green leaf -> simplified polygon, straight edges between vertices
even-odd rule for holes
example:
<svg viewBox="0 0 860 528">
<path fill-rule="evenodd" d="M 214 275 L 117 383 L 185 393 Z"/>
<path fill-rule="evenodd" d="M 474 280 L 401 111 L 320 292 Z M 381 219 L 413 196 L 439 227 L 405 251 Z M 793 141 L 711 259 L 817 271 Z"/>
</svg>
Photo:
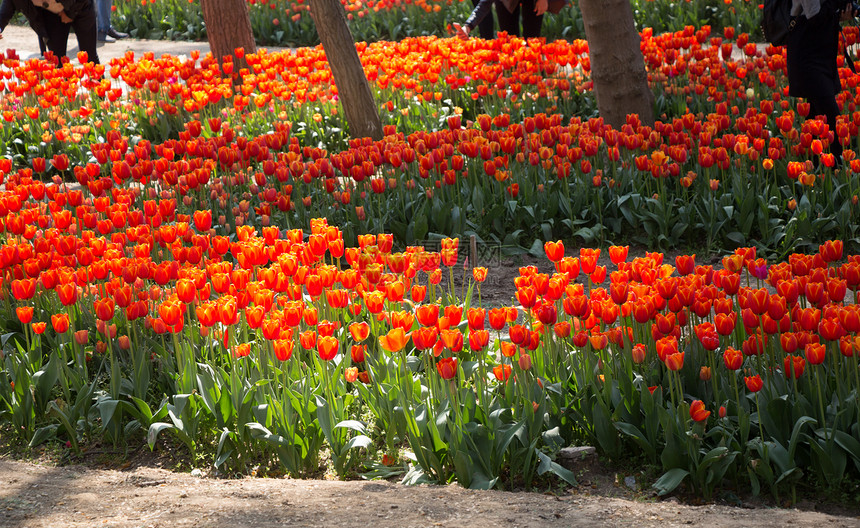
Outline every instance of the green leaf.
<svg viewBox="0 0 860 528">
<path fill-rule="evenodd" d="M 574 473 L 551 460 L 550 457 L 538 449 L 534 449 L 540 462 L 539 463 L 537 471 L 538 475 L 542 475 L 548 472 L 551 472 L 568 483 L 573 486 L 578 486 Z"/>
<path fill-rule="evenodd" d="M 690 475 L 689 471 L 679 468 L 673 468 L 662 475 L 652 486 L 658 491 L 658 495 L 662 496 L 672 492 L 677 488 L 686 477 Z"/>
<path fill-rule="evenodd" d="M 366 434 L 366 426 L 362 423 L 356 420 L 344 420 L 335 425 L 335 428 L 346 428 L 351 429 L 358 432 L 362 434 Z"/>
<path fill-rule="evenodd" d="M 174 425 L 168 423 L 162 422 L 156 422 L 151 425 L 148 431 L 147 436 L 147 441 L 151 449 L 153 449 L 158 435 L 161 432 L 166 429 L 177 429 Z"/>
<path fill-rule="evenodd" d="M 650 459 L 656 459 L 656 450 L 655 446 L 651 444 L 642 432 L 634 424 L 623 422 L 615 422 L 614 425 L 620 432 L 632 438 L 636 445 L 640 447 Z"/>
<path fill-rule="evenodd" d="M 29 447 L 34 447 L 40 445 L 56 435 L 56 432 L 59 426 L 57 424 L 53 424 L 48 426 L 37 429 L 29 443 Z"/>
<path fill-rule="evenodd" d="M 373 445 L 373 441 L 367 436 L 362 434 L 363 435 L 358 435 L 352 438 L 345 444 L 341 454 L 343 454 L 354 448 L 366 448 Z"/>
</svg>

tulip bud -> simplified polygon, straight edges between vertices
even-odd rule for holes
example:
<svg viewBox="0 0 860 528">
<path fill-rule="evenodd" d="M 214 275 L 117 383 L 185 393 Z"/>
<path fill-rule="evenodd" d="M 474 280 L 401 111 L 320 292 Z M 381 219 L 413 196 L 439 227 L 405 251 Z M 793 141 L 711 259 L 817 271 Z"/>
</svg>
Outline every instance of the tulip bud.
<svg viewBox="0 0 860 528">
<path fill-rule="evenodd" d="M 709 381 L 711 378 L 711 371 L 710 367 L 706 366 L 701 366 L 699 374 L 700 380 L 705 381 Z"/>
<path fill-rule="evenodd" d="M 531 370 L 532 366 L 532 360 L 531 356 L 527 354 L 521 353 L 519 358 L 516 363 L 519 364 L 520 368 L 524 370 Z"/>
</svg>

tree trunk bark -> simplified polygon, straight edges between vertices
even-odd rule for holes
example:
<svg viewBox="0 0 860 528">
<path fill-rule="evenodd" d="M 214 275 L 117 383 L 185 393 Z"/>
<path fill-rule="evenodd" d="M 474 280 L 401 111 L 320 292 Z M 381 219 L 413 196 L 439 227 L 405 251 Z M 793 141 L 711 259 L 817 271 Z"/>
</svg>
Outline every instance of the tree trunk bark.
<svg viewBox="0 0 860 528">
<path fill-rule="evenodd" d="M 354 138 L 370 137 L 375 140 L 383 139 L 382 127 L 377 108 L 366 76 L 356 50 L 354 40 L 348 28 L 344 9 L 339 0 L 310 0 L 311 14 L 332 72 L 338 92 L 338 97 L 343 107 L 350 134 Z"/>
<path fill-rule="evenodd" d="M 256 45 L 253 34 L 246 0 L 201 0 L 201 6 L 211 51 L 214 57 L 222 64 L 224 56 L 233 56 L 235 48 L 243 48 L 245 53 L 256 53 Z M 234 65 L 236 72 L 242 61 Z"/>
<path fill-rule="evenodd" d="M 643 55 L 640 48 L 640 37 L 635 28 L 630 0 L 580 0 L 578 4 L 582 15 L 591 65 L 591 76 L 600 114 L 608 124 L 619 129 L 625 122 L 627 114 L 638 114 L 643 124 L 653 124 L 653 94 L 648 85 Z"/>
</svg>

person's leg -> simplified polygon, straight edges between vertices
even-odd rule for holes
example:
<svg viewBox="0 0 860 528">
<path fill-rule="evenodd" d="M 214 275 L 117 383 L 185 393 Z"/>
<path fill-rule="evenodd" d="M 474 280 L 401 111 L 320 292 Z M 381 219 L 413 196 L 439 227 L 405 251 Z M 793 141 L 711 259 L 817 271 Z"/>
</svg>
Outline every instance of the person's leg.
<svg viewBox="0 0 860 528">
<path fill-rule="evenodd" d="M 489 40 L 493 39 L 495 35 L 495 30 L 494 17 L 491 9 L 478 26 L 479 34 L 482 39 Z M 472 2 L 475 7 L 479 4 L 480 0 L 472 0 Z"/>
<path fill-rule="evenodd" d="M 59 60 L 66 56 L 69 32 L 71 26 L 62 22 L 59 16 L 46 10 L 42 10 L 42 17 L 48 40 L 47 47 Z"/>
<path fill-rule="evenodd" d="M 837 117 L 840 112 L 834 96 L 829 97 L 815 98 L 809 98 L 810 108 L 809 118 L 814 118 L 820 115 L 824 115 L 829 129 L 834 135 L 834 140 L 830 145 L 830 152 L 834 154 L 838 159 L 842 156 L 843 148 L 836 135 L 836 127 Z"/>
<path fill-rule="evenodd" d="M 520 7 L 522 15 L 523 37 L 526 38 L 535 38 L 541 36 L 541 31 L 543 15 L 538 15 L 534 13 L 535 5 L 535 0 L 520 0 Z"/>
<path fill-rule="evenodd" d="M 505 6 L 500 2 L 496 1 L 495 4 L 496 15 L 498 19 L 499 27 L 500 32 L 505 31 L 511 36 L 519 36 L 520 34 L 519 26 L 520 8 L 519 3 L 513 13 L 509 12 Z"/>
<path fill-rule="evenodd" d="M 97 29 L 99 34 L 104 35 L 108 32 L 111 26 L 111 6 L 112 0 L 95 0 L 97 15 Z"/>
<path fill-rule="evenodd" d="M 96 12 L 92 3 L 82 9 L 72 23 L 74 28 L 80 51 L 85 51 L 88 55 L 88 60 L 96 64 L 100 63 L 97 51 L 97 37 L 98 33 L 97 26 L 98 25 Z"/>
</svg>

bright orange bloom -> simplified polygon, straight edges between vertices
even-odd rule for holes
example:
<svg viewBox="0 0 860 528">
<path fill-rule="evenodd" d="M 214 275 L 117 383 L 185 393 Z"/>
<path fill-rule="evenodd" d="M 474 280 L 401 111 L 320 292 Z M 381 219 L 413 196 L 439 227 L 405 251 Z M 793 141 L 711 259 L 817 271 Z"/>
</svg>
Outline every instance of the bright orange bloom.
<svg viewBox="0 0 860 528">
<path fill-rule="evenodd" d="M 369 332 L 370 328 L 368 322 L 355 322 L 350 324 L 348 328 L 351 336 L 355 341 L 360 342 L 364 341 L 369 336 Z"/>
<path fill-rule="evenodd" d="M 723 355 L 724 363 L 726 367 L 730 370 L 736 370 L 740 369 L 743 363 L 744 359 L 742 352 L 732 347 L 728 347 L 725 351 Z"/>
<path fill-rule="evenodd" d="M 391 329 L 386 335 L 379 337 L 379 342 L 381 347 L 389 352 L 398 352 L 403 349 L 408 342 L 410 337 L 401 327 Z"/>
<path fill-rule="evenodd" d="M 435 326 L 437 322 L 439 314 L 439 306 L 435 304 L 417 306 L 416 311 L 416 316 L 419 322 L 423 326 Z"/>
<path fill-rule="evenodd" d="M 338 339 L 332 336 L 321 336 L 317 342 L 317 348 L 319 356 L 322 360 L 327 361 L 334 359 L 339 349 L 339 343 Z"/>
<path fill-rule="evenodd" d="M 478 282 L 484 282 L 486 279 L 488 270 L 484 267 L 476 267 L 472 269 L 473 274 L 473 278 Z"/>
<path fill-rule="evenodd" d="M 485 310 L 481 308 L 469 308 L 467 311 L 467 316 L 468 326 L 470 330 L 484 329 Z"/>
<path fill-rule="evenodd" d="M 545 252 L 548 259 L 552 262 L 558 262 L 564 257 L 564 253 L 565 249 L 562 241 L 553 242 L 551 241 L 547 241 L 544 246 Z"/>
<path fill-rule="evenodd" d="M 34 307 L 16 307 L 16 313 L 19 320 L 23 325 L 25 325 L 31 322 L 33 317 L 34 311 Z"/>
<path fill-rule="evenodd" d="M 482 330 L 476 330 L 470 331 L 469 336 L 469 345 L 472 350 L 480 350 L 488 345 L 489 339 L 489 334 L 487 330 L 480 329 Z"/>
<path fill-rule="evenodd" d="M 440 331 L 440 338 L 445 347 L 455 353 L 459 352 L 463 346 L 463 336 L 461 332 L 457 330 L 444 329 Z"/>
<path fill-rule="evenodd" d="M 666 356 L 665 362 L 668 369 L 674 371 L 680 370 L 683 366 L 684 362 L 684 352 L 680 352 L 672 354 Z"/>
<path fill-rule="evenodd" d="M 316 347 L 317 341 L 317 335 L 316 331 L 312 330 L 307 330 L 299 333 L 299 341 L 301 346 L 306 350 L 310 350 Z"/>
<path fill-rule="evenodd" d="M 421 327 L 412 332 L 412 337 L 415 347 L 420 350 L 426 350 L 434 347 L 438 339 L 439 330 L 434 326 L 429 326 L 427 327 Z"/>
<path fill-rule="evenodd" d="M 347 367 L 344 372 L 344 378 L 346 382 L 350 383 L 354 383 L 358 378 L 358 367 Z"/>
<path fill-rule="evenodd" d="M 610 260 L 616 265 L 626 261 L 628 254 L 629 246 L 609 246 L 609 252 Z"/>
<path fill-rule="evenodd" d="M 31 327 L 34 333 L 39 335 L 43 333 L 45 331 L 47 323 L 45 322 L 32 322 Z"/>
<path fill-rule="evenodd" d="M 493 367 L 493 373 L 497 380 L 501 382 L 506 382 L 509 378 L 512 370 L 510 365 L 504 364 L 500 364 Z"/>
<path fill-rule="evenodd" d="M 281 361 L 286 361 L 291 357 L 293 350 L 293 341 L 290 339 L 279 340 L 281 339 L 273 341 L 273 346 L 276 358 Z"/>
</svg>

